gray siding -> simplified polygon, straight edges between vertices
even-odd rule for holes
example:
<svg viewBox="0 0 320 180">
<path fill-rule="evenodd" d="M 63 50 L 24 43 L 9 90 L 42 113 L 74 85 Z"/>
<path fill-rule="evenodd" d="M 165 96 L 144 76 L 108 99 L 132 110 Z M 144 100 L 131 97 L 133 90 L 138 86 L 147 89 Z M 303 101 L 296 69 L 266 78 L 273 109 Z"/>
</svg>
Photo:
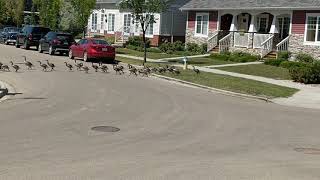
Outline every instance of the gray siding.
<svg viewBox="0 0 320 180">
<path fill-rule="evenodd" d="M 172 32 L 174 36 L 185 36 L 186 28 L 187 14 L 188 13 L 177 10 L 172 13 L 173 12 L 165 12 L 161 14 L 161 16 L 160 21 L 161 19 L 160 35 L 170 36 L 171 35 L 171 31 L 172 23 L 173 25 Z M 173 23 L 172 21 L 172 15 L 173 17 Z"/>
</svg>

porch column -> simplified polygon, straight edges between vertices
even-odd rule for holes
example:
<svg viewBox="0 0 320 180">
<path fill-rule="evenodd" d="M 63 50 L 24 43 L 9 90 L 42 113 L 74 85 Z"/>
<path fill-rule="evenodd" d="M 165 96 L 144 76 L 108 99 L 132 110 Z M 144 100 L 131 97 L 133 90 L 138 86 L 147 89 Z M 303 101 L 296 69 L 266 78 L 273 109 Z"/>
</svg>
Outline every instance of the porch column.
<svg viewBox="0 0 320 180">
<path fill-rule="evenodd" d="M 271 14 L 273 15 L 273 19 L 271 27 L 269 32 L 270 34 L 274 34 L 279 33 L 277 28 L 276 23 L 277 15 L 279 14 Z"/>
<path fill-rule="evenodd" d="M 234 32 L 238 30 L 237 27 L 238 27 L 238 23 L 236 22 L 238 22 L 237 17 L 238 13 L 232 13 L 233 16 L 232 21 L 229 32 L 232 33 L 231 37 L 231 41 L 230 43 L 231 47 L 234 47 Z"/>
<path fill-rule="evenodd" d="M 257 32 L 256 27 L 256 22 L 255 24 L 256 15 L 258 14 L 251 14 L 251 20 L 249 28 L 249 29 L 248 33 L 249 31 L 248 48 L 253 48 L 254 34 L 255 33 Z"/>
</svg>

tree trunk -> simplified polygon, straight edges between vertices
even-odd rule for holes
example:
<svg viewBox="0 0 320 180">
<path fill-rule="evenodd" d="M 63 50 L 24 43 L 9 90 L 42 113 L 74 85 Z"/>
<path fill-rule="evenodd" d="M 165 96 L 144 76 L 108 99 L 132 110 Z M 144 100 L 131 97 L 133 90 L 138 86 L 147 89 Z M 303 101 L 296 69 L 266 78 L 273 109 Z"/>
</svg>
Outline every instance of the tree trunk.
<svg viewBox="0 0 320 180">
<path fill-rule="evenodd" d="M 143 31 L 143 36 L 144 50 L 144 57 L 143 66 L 146 62 L 147 56 L 147 46 L 146 42 L 145 31 Z"/>
<path fill-rule="evenodd" d="M 86 30 L 86 28 L 83 28 L 83 38 L 85 38 Z"/>
</svg>

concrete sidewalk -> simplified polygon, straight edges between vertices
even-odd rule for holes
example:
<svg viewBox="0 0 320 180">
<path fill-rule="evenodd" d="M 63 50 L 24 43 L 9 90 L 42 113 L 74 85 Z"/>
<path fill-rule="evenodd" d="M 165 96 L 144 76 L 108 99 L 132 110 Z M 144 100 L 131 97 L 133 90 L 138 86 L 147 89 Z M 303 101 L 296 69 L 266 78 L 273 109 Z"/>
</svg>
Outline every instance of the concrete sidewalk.
<svg viewBox="0 0 320 180">
<path fill-rule="evenodd" d="M 258 64 L 262 64 L 265 62 L 257 61 L 259 62 L 254 62 L 240 63 L 228 64 L 214 65 L 206 66 L 204 67 L 211 68 L 226 67 L 235 66 L 240 66 L 249 65 Z"/>
</svg>

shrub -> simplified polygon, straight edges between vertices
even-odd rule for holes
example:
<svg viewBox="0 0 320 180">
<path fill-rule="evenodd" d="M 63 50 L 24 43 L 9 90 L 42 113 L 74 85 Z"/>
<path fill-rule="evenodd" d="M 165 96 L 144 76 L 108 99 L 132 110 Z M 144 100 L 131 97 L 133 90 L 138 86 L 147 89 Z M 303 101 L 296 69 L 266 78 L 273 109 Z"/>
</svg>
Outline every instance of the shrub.
<svg viewBox="0 0 320 180">
<path fill-rule="evenodd" d="M 200 52 L 201 54 L 205 54 L 207 51 L 207 44 L 205 43 L 201 45 L 200 48 Z"/>
<path fill-rule="evenodd" d="M 230 54 L 229 61 L 238 62 L 250 62 L 257 61 L 259 59 L 258 56 L 252 55 L 248 53 L 240 52 L 241 51 L 237 52 L 234 52 Z"/>
<path fill-rule="evenodd" d="M 169 51 L 174 51 L 174 47 L 172 43 L 166 42 L 164 43 L 162 43 L 159 47 L 161 51 L 167 53 Z"/>
<path fill-rule="evenodd" d="M 308 64 L 303 65 L 305 66 L 301 66 L 291 67 L 289 70 L 289 74 L 290 72 L 291 77 L 295 82 L 299 82 L 307 84 L 316 83 L 320 83 L 320 62 L 314 62 L 316 63 Z"/>
<path fill-rule="evenodd" d="M 115 37 L 113 36 L 107 36 L 109 37 L 105 37 L 105 39 L 109 44 L 113 44 L 115 40 Z"/>
<path fill-rule="evenodd" d="M 278 53 L 278 59 L 289 60 L 289 59 L 291 55 L 292 54 L 288 51 L 282 51 Z"/>
<path fill-rule="evenodd" d="M 173 45 L 173 49 L 176 51 L 184 51 L 185 50 L 185 46 L 184 43 L 183 43 L 180 41 L 176 41 L 171 45 Z"/>
<path fill-rule="evenodd" d="M 286 60 L 280 59 L 268 59 L 266 60 L 265 60 L 264 64 L 274 66 L 278 66 L 276 67 L 281 66 L 279 65 L 285 61 Z"/>
<path fill-rule="evenodd" d="M 299 53 L 296 57 L 296 60 L 300 62 L 309 63 L 315 62 L 314 61 L 314 59 L 311 55 L 303 53 Z"/>
<path fill-rule="evenodd" d="M 147 48 L 147 51 L 150 52 L 157 53 L 161 53 L 162 51 L 158 48 Z"/>
<path fill-rule="evenodd" d="M 129 37 L 127 44 L 130 45 L 138 47 L 142 47 L 143 49 L 144 45 L 143 42 L 143 38 L 139 36 L 132 36 L 134 37 Z M 149 48 L 150 46 L 150 40 L 148 39 L 146 43 L 146 47 Z"/>
<path fill-rule="evenodd" d="M 307 65 L 304 63 L 292 61 L 283 61 L 280 63 L 280 67 L 289 69 L 293 67 L 301 67 Z"/>
<path fill-rule="evenodd" d="M 228 61 L 230 54 L 231 53 L 223 53 L 219 54 L 212 54 L 211 53 L 210 58 L 224 61 Z"/>
<path fill-rule="evenodd" d="M 200 50 L 199 45 L 195 43 L 187 43 L 187 48 L 186 46 L 187 49 L 185 50 L 192 52 L 199 52 Z"/>
</svg>

